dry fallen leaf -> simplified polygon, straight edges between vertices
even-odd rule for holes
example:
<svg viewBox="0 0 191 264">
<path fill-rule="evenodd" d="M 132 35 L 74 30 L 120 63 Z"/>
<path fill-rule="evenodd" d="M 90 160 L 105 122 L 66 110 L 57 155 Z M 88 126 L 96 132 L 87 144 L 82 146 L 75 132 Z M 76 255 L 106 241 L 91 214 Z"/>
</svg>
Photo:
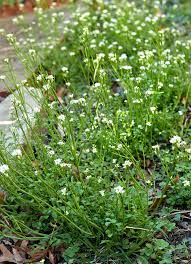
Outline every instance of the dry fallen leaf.
<svg viewBox="0 0 191 264">
<path fill-rule="evenodd" d="M 18 251 L 17 249 L 13 248 L 12 249 L 12 253 L 2 242 L 0 245 L 1 256 L 0 257 L 0 263 L 4 263 L 6 262 L 20 264 L 26 263 L 26 259 L 22 257 L 21 256 Z"/>
<path fill-rule="evenodd" d="M 50 263 L 52 264 L 56 264 L 56 259 L 54 255 L 51 250 L 48 251 L 49 259 Z"/>
<path fill-rule="evenodd" d="M 6 193 L 2 190 L 0 190 L 0 205 L 3 204 L 4 204 L 6 197 Z"/>
<path fill-rule="evenodd" d="M 46 249 L 47 250 L 42 250 L 33 254 L 32 256 L 31 254 L 30 262 L 35 262 L 39 261 L 43 259 L 47 256 L 48 250 Z"/>
</svg>

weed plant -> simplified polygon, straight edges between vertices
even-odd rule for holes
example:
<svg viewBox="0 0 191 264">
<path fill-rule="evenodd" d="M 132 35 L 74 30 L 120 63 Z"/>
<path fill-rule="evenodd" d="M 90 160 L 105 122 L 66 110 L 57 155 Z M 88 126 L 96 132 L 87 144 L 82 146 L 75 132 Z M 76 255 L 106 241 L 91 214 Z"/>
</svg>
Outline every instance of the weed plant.
<svg viewBox="0 0 191 264">
<path fill-rule="evenodd" d="M 164 1 L 129 1 L 90 1 L 74 13 L 72 19 L 63 21 L 64 17 L 63 12 L 54 11 L 48 14 L 41 9 L 37 8 L 37 23 L 28 27 L 21 16 L 14 21 L 21 25 L 26 38 L 18 40 L 13 35 L 7 34 L 8 40 L 25 66 L 28 78 L 20 83 L 14 83 L 12 71 L 10 76 L 1 76 L 2 82 L 12 81 L 11 90 L 21 90 L 24 85 L 39 103 L 39 108 L 35 109 L 35 125 L 31 127 L 30 115 L 25 110 L 21 92 L 15 100 L 14 118 L 19 120 L 18 109 L 22 109 L 22 116 L 27 124 L 27 131 L 23 131 L 26 141 L 24 146 L 19 146 L 16 137 L 13 151 L 5 148 L 2 143 L 0 154 L 0 185 L 6 194 L 6 200 L 1 206 L 1 232 L 3 236 L 29 240 L 39 247 L 57 246 L 64 245 L 65 250 L 61 258 L 67 263 L 127 263 L 180 263 L 179 257 L 189 258 L 189 250 L 184 240 L 173 243 L 170 237 L 177 226 L 177 220 L 182 214 L 170 215 L 175 210 L 190 210 L 191 202 L 190 183 L 191 179 L 190 102 L 191 98 L 190 59 L 191 42 L 188 31 L 190 20 L 186 19 L 184 24 L 179 24 L 179 18 L 183 6 Z M 35 40 L 34 33 L 40 29 L 45 40 Z M 6 67 L 11 67 L 10 62 L 6 60 Z"/>
</svg>

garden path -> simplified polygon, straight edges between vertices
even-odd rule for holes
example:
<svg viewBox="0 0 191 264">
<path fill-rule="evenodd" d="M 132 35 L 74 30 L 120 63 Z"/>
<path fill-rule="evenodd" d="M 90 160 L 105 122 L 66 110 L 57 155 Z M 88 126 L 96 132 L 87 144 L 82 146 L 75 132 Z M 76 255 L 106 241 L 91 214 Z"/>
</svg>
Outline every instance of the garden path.
<svg viewBox="0 0 191 264">
<path fill-rule="evenodd" d="M 0 38 L 0 74 L 6 75 L 6 71 L 4 67 L 3 61 L 5 58 L 9 58 L 11 60 L 13 67 L 14 70 L 16 74 L 17 78 L 18 81 L 23 79 L 24 74 L 24 70 L 22 65 L 19 61 L 15 54 L 13 49 L 9 46 L 7 42 L 4 38 Z M 0 19 L 0 29 L 4 29 L 5 31 L 9 33 L 13 33 L 16 37 L 21 37 L 21 32 L 19 28 L 15 25 L 14 25 L 12 21 L 13 17 L 9 18 Z M 34 15 L 32 14 L 29 14 L 25 15 L 25 17 L 28 22 L 30 22 L 34 19 Z M 3 82 L 0 82 L 0 92 L 6 89 Z"/>
</svg>

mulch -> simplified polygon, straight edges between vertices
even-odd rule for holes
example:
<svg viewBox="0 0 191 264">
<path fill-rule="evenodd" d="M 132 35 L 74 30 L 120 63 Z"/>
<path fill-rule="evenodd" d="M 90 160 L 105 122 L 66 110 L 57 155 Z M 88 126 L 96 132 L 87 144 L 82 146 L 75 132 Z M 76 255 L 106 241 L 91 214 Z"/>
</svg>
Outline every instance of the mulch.
<svg viewBox="0 0 191 264">
<path fill-rule="evenodd" d="M 25 13 L 27 13 L 32 12 L 35 7 L 35 0 L 26 0 L 22 1 L 22 2 L 23 6 L 21 9 L 20 3 L 21 1 L 17 0 L 14 1 L 16 2 L 12 5 L 8 4 L 7 1 L 0 7 L 0 18 L 3 18 L 18 15 Z M 62 4 L 64 4 L 68 2 L 68 0 L 58 0 L 54 1 L 50 0 L 41 0 L 42 4 L 41 4 L 43 8 L 47 8 L 49 7 L 54 3 L 58 6 Z"/>
</svg>

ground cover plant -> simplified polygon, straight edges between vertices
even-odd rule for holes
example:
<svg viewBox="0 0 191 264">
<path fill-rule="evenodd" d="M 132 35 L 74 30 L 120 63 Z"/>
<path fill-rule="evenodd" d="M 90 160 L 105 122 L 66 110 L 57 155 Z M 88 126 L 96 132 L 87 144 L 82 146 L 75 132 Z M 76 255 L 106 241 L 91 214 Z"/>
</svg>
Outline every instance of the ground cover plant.
<svg viewBox="0 0 191 264">
<path fill-rule="evenodd" d="M 15 137 L 15 150 L 10 151 L 5 148 L 2 141 L 0 153 L 1 171 L 0 185 L 7 196 L 1 203 L 1 236 L 22 240 L 29 240 L 34 252 L 41 250 L 46 253 L 41 255 L 44 259 L 50 247 L 55 257 L 47 263 L 190 263 L 190 223 L 191 189 L 190 156 L 191 152 L 190 129 L 191 108 L 190 67 L 190 15 L 186 7 L 190 6 L 189 2 L 157 1 L 87 1 L 83 5 L 83 11 L 76 11 L 71 20 L 60 23 L 63 18 L 63 12 L 46 14 L 42 9 L 37 9 L 37 26 L 47 38 L 46 42 L 34 41 L 33 29 L 25 24 L 22 17 L 14 21 L 23 27 L 26 35 L 26 39 L 16 40 L 10 33 L 7 38 L 30 74 L 28 79 L 18 84 L 14 83 L 14 75 L 0 77 L 2 81 L 13 80 L 13 85 L 9 88 L 21 91 L 21 86 L 25 85 L 39 103 L 39 108 L 35 109 L 35 126 L 31 126 L 30 116 L 25 110 L 22 93 L 16 98 L 13 116 L 19 120 L 18 109 L 22 109 L 24 119 L 28 127 L 28 131 L 23 131 L 25 138 L 25 146 L 19 146 Z M 7 59 L 5 67 L 11 67 Z"/>
</svg>

